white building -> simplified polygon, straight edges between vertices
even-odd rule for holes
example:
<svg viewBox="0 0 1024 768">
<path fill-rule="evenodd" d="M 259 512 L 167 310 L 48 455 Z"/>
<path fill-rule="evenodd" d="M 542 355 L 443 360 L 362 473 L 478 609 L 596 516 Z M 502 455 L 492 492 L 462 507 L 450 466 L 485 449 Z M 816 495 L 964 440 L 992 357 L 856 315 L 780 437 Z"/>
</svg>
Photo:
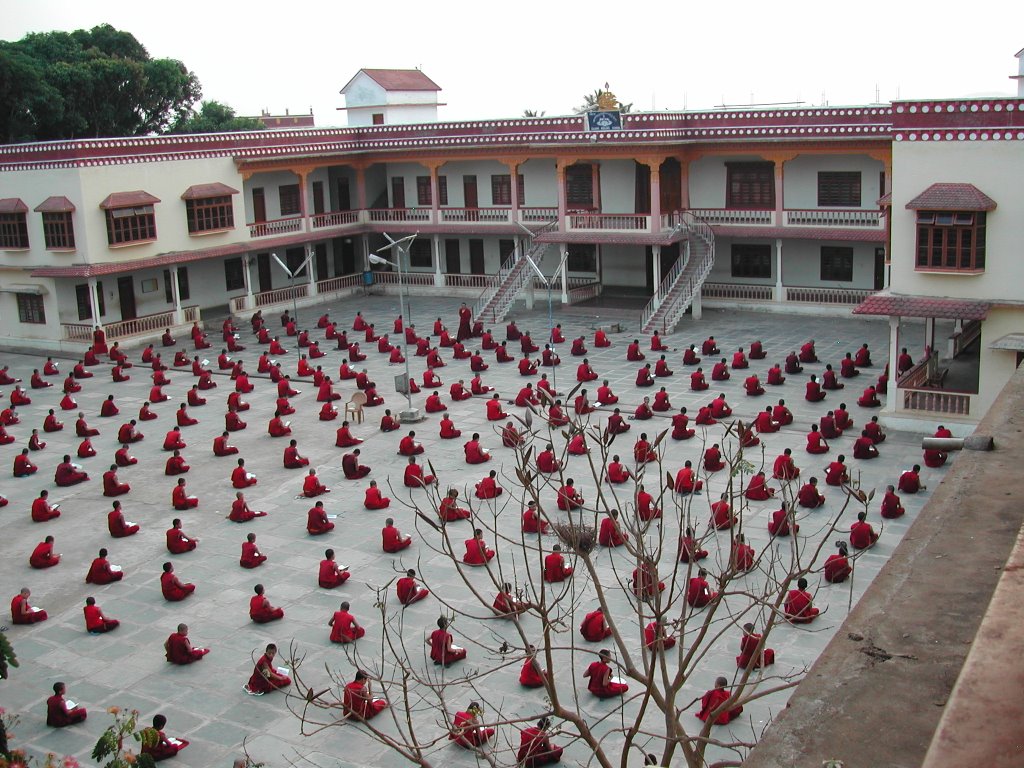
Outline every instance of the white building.
<svg viewBox="0 0 1024 768">
<path fill-rule="evenodd" d="M 345 96 L 348 126 L 389 125 L 436 122 L 440 87 L 419 70 L 361 69 L 339 92 Z"/>
</svg>

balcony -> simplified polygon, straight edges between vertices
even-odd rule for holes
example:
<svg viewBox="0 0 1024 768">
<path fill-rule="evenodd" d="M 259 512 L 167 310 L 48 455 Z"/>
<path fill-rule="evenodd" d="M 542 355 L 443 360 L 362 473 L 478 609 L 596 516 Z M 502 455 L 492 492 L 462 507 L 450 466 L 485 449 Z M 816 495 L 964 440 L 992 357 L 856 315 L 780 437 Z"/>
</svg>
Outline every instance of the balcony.
<svg viewBox="0 0 1024 768">
<path fill-rule="evenodd" d="M 714 208 L 703 209 L 691 209 L 692 214 L 713 226 L 731 226 L 771 227 L 780 226 L 787 229 L 812 228 L 860 229 L 880 232 L 884 230 L 884 219 L 881 210 L 837 209 L 784 209 L 781 224 L 777 223 L 777 212 L 773 210 L 757 210 Z"/>
<path fill-rule="evenodd" d="M 650 232 L 651 218 L 649 214 L 587 213 L 570 213 L 567 217 L 567 231 L 635 232 Z"/>
<path fill-rule="evenodd" d="M 272 236 L 302 231 L 303 225 L 303 218 L 301 217 L 291 217 L 248 224 L 251 238 L 258 238 Z"/>
<path fill-rule="evenodd" d="M 757 210 L 714 208 L 705 208 L 703 209 L 690 209 L 690 213 L 695 217 L 713 226 L 775 226 L 775 210 Z"/>
</svg>

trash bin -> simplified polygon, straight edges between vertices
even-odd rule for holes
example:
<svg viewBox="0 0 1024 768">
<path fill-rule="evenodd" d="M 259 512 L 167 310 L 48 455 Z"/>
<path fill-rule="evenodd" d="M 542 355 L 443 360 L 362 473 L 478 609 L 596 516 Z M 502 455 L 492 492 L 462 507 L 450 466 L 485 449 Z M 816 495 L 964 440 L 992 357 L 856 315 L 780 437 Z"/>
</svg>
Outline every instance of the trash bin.
<svg viewBox="0 0 1024 768">
<path fill-rule="evenodd" d="M 363 277 L 364 287 L 370 288 L 374 283 L 374 274 L 372 270 L 365 270 L 363 273 Z"/>
</svg>

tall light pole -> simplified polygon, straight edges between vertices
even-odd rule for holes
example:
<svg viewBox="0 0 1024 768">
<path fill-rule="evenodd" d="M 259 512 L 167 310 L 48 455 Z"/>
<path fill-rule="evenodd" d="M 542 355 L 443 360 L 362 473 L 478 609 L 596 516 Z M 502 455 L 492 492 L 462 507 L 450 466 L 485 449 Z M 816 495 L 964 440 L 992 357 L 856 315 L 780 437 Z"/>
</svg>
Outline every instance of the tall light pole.
<svg viewBox="0 0 1024 768">
<path fill-rule="evenodd" d="M 404 275 L 402 269 L 402 254 L 407 251 L 408 244 L 417 237 L 418 233 L 412 234 L 396 241 L 384 232 L 389 244 L 368 255 L 368 259 L 371 264 L 386 264 L 397 268 L 399 283 L 400 313 L 406 321 L 404 295 Z M 403 330 L 401 338 L 405 362 L 405 393 L 407 401 L 407 409 L 399 412 L 399 420 L 404 423 L 419 422 L 421 418 L 420 410 L 413 407 L 411 400 L 409 363 L 409 355 L 405 340 L 405 334 Z M 394 262 L 377 254 L 383 251 L 393 250 L 397 250 L 397 255 Z"/>
</svg>

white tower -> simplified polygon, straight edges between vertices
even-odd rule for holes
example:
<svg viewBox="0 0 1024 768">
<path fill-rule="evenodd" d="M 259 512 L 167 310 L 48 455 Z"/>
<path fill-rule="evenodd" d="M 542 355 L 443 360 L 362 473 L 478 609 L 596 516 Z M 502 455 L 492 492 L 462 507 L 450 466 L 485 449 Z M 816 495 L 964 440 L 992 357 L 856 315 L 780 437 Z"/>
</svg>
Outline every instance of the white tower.
<svg viewBox="0 0 1024 768">
<path fill-rule="evenodd" d="M 1018 60 L 1018 74 L 1009 78 L 1017 81 L 1017 94 L 1018 98 L 1024 98 L 1024 49 L 1020 49 L 1015 55 Z"/>
</svg>

